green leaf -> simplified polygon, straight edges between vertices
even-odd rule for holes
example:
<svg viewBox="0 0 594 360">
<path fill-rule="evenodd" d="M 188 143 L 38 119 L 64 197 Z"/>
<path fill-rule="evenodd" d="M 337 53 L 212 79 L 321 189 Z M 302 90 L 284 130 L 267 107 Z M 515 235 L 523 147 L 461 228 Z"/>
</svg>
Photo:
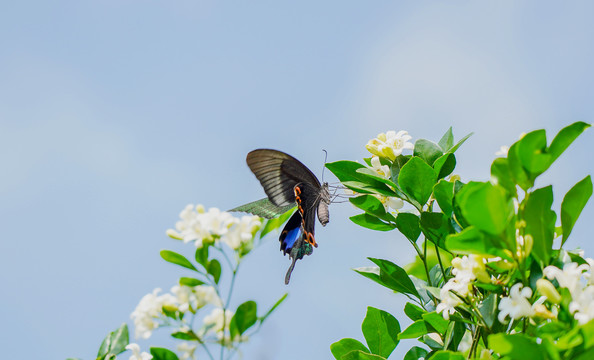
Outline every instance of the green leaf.
<svg viewBox="0 0 594 360">
<path fill-rule="evenodd" d="M 187 277 L 181 277 L 179 280 L 179 284 L 191 287 L 202 285 L 204 284 L 204 282 L 198 279 Z"/>
<path fill-rule="evenodd" d="M 195 254 L 195 258 L 196 262 L 200 264 L 205 268 L 207 267 L 208 263 L 209 252 L 209 248 L 210 246 L 206 244 L 203 244 L 203 246 L 199 248 L 197 248 Z"/>
<path fill-rule="evenodd" d="M 433 195 L 443 213 L 449 216 L 453 213 L 454 184 L 454 183 L 442 179 L 434 186 L 433 191 Z"/>
<path fill-rule="evenodd" d="M 378 182 L 379 185 L 375 186 L 361 181 L 343 181 L 342 184 L 355 192 L 361 193 L 372 194 L 379 194 L 384 196 L 395 197 L 399 195 L 382 183 Z"/>
<path fill-rule="evenodd" d="M 376 217 L 365 213 L 350 217 L 350 220 L 356 224 L 369 229 L 381 231 L 389 231 L 395 229 L 396 225 L 391 224 L 384 222 Z"/>
<path fill-rule="evenodd" d="M 385 221 L 391 222 L 395 222 L 396 220 L 392 214 L 386 212 L 384 206 L 380 200 L 376 197 L 372 195 L 362 195 L 357 197 L 348 199 L 353 205 L 371 215 L 379 218 Z"/>
<path fill-rule="evenodd" d="M 432 313 L 427 313 L 422 315 L 424 321 L 432 327 L 437 333 L 441 335 L 445 334 L 446 331 L 448 326 L 448 320 L 445 320 L 441 314 L 437 314 L 436 312 L 430 312 Z"/>
<path fill-rule="evenodd" d="M 500 334 L 495 334 L 489 335 L 488 339 L 489 347 L 496 352 L 502 355 L 506 355 L 513 359 L 545 360 L 543 353 L 538 345 L 536 344 L 535 339 L 523 334 L 515 334 L 511 335 L 498 333 Z"/>
<path fill-rule="evenodd" d="M 433 187 L 437 180 L 437 173 L 424 161 L 418 157 L 412 157 L 402 168 L 398 180 L 399 185 L 403 192 L 423 206 L 427 202 L 432 192 Z"/>
<path fill-rule="evenodd" d="M 519 185 L 523 190 L 527 191 L 534 183 L 534 179 L 530 178 L 523 166 L 519 154 L 519 142 L 515 142 L 509 149 L 507 158 L 509 170 L 515 183 Z"/>
<path fill-rule="evenodd" d="M 512 200 L 507 195 L 506 191 L 500 186 L 489 183 L 477 182 L 470 182 L 461 189 L 455 198 L 456 202 L 459 206 L 466 221 L 472 225 L 485 232 L 492 235 L 499 235 L 505 230 L 508 222 L 514 213 Z"/>
<path fill-rule="evenodd" d="M 97 355 L 98 358 L 106 357 L 110 354 L 116 355 L 121 353 L 126 350 L 125 348 L 129 343 L 129 333 L 128 329 L 127 324 L 123 323 L 121 326 L 107 335 L 102 342 Z"/>
<path fill-rule="evenodd" d="M 175 264 L 192 270 L 197 271 L 193 264 L 182 255 L 170 250 L 162 250 L 160 253 L 161 257 L 166 261 Z"/>
<path fill-rule="evenodd" d="M 434 165 L 433 163 L 434 170 L 438 175 L 437 179 L 441 179 L 451 174 L 455 168 L 456 164 L 456 159 L 454 154 L 450 153 L 446 153 L 435 161 Z"/>
<path fill-rule="evenodd" d="M 580 330 L 582 335 L 584 339 L 584 345 L 586 348 L 593 347 L 594 345 L 594 320 L 590 320 L 589 322 L 585 324 L 580 326 Z"/>
<path fill-rule="evenodd" d="M 357 268 L 353 269 L 354 271 L 367 278 L 372 280 L 377 283 L 385 287 L 390 288 L 387 284 L 380 279 L 380 271 L 379 267 L 369 268 L 371 267 L 360 267 L 362 268 Z"/>
<path fill-rule="evenodd" d="M 420 226 L 423 233 L 427 238 L 429 240 L 443 249 L 445 246 L 445 239 L 448 234 L 453 233 L 453 229 L 449 220 L 449 217 L 442 213 L 425 212 L 421 213 Z"/>
<path fill-rule="evenodd" d="M 391 178 L 392 182 L 398 184 L 398 179 L 400 172 L 402 168 L 412 157 L 411 155 L 399 155 L 392 163 L 391 168 L 390 166 Z"/>
<path fill-rule="evenodd" d="M 505 259 L 509 259 L 509 255 L 507 255 L 505 251 L 501 251 L 506 247 L 502 247 L 499 243 L 492 241 L 491 237 L 487 237 L 479 230 L 473 226 L 469 226 L 459 233 L 455 234 L 451 234 L 446 237 L 445 248 L 454 253 L 466 255 L 471 254 L 489 256 L 500 256 Z"/>
<path fill-rule="evenodd" d="M 370 351 L 385 358 L 389 356 L 398 344 L 398 335 L 400 331 L 400 326 L 396 318 L 390 314 L 382 310 L 371 307 L 368 307 L 366 316 L 362 324 L 362 331 Z"/>
<path fill-rule="evenodd" d="M 427 357 L 428 351 L 425 349 L 415 346 L 408 351 L 403 359 L 404 360 L 413 360 L 426 359 Z"/>
<path fill-rule="evenodd" d="M 525 232 L 533 237 L 533 244 L 532 253 L 546 265 L 548 265 L 548 261 L 552 250 L 556 217 L 556 213 L 550 209 L 553 203 L 553 195 L 552 186 L 538 189 L 528 195 L 524 210 L 524 218 L 526 222 L 526 227 Z"/>
<path fill-rule="evenodd" d="M 414 304 L 410 303 L 406 303 L 405 307 L 404 308 L 404 312 L 411 320 L 415 321 L 417 320 L 421 320 L 423 314 L 427 313 L 427 311 L 420 307 Z"/>
<path fill-rule="evenodd" d="M 357 172 L 358 169 L 366 168 L 365 166 L 359 163 L 351 161 L 336 161 L 338 162 L 327 163 L 325 166 L 346 186 L 358 192 L 357 188 L 361 188 L 362 190 L 371 189 L 366 191 L 373 191 L 371 190 L 382 191 L 391 194 L 385 196 L 395 196 L 394 192 L 389 189 L 384 183 L 373 178 L 368 175 Z"/>
<path fill-rule="evenodd" d="M 418 338 L 428 333 L 427 324 L 422 320 L 417 320 L 410 325 L 403 331 L 398 335 L 399 339 L 411 339 Z"/>
<path fill-rule="evenodd" d="M 436 352 L 431 356 L 431 360 L 465 360 L 465 358 L 462 354 L 445 350 L 440 350 Z"/>
<path fill-rule="evenodd" d="M 408 239 L 413 242 L 416 242 L 421 232 L 420 226 L 420 222 L 419 217 L 413 214 L 401 212 L 396 218 L 395 224 L 399 231 Z"/>
<path fill-rule="evenodd" d="M 380 278 L 385 285 L 386 286 L 393 290 L 401 293 L 415 295 L 418 299 L 419 295 L 412 281 L 404 269 L 393 263 L 387 260 L 372 258 L 367 258 L 380 267 Z"/>
<path fill-rule="evenodd" d="M 415 157 L 419 157 L 423 159 L 427 164 L 432 165 L 437 159 L 443 155 L 442 148 L 437 144 L 431 141 L 424 139 L 419 139 L 415 142 L 413 154 Z"/>
<path fill-rule="evenodd" d="M 289 293 L 285 293 L 267 312 L 265 315 L 260 318 L 261 322 L 263 323 L 266 318 L 285 300 L 287 298 L 288 294 Z"/>
<path fill-rule="evenodd" d="M 438 144 L 443 151 L 446 152 L 452 147 L 454 143 L 454 139 L 452 130 L 451 126 L 442 137 L 439 141 Z"/>
<path fill-rule="evenodd" d="M 150 352 L 153 357 L 152 359 L 155 360 L 179 360 L 178 356 L 173 352 L 172 351 L 165 348 L 151 347 Z"/>
<path fill-rule="evenodd" d="M 367 353 L 370 353 L 366 346 L 359 341 L 351 338 L 344 338 L 330 345 L 330 349 L 335 359 L 340 360 L 342 357 L 350 352 L 357 350 Z"/>
<path fill-rule="evenodd" d="M 200 339 L 192 332 L 185 332 L 179 331 L 171 334 L 172 337 L 177 339 L 189 341 L 195 341 Z"/>
<path fill-rule="evenodd" d="M 241 335 L 248 329 L 255 324 L 258 318 L 257 315 L 257 306 L 256 302 L 252 301 L 247 301 L 239 305 L 234 315 L 231 320 L 230 325 L 231 337 L 233 338 L 237 335 Z"/>
<path fill-rule="evenodd" d="M 568 191 L 563 200 L 561 207 L 561 220 L 563 235 L 562 246 L 569 236 L 578 218 L 592 194 L 593 188 L 591 177 L 588 176 L 575 185 Z"/>
<path fill-rule="evenodd" d="M 546 151 L 547 146 L 546 133 L 544 129 L 533 131 L 525 135 L 518 142 L 518 154 L 523 167 L 526 170 L 531 174 L 532 179 L 546 171 L 552 162 L 551 156 Z"/>
<path fill-rule="evenodd" d="M 582 122 L 577 122 L 568 126 L 561 130 L 553 140 L 550 145 L 548 151 L 551 156 L 551 160 L 555 161 L 569 146 L 583 131 L 592 125 Z"/>
<path fill-rule="evenodd" d="M 498 158 L 493 161 L 491 168 L 491 177 L 497 180 L 497 184 L 501 186 L 507 190 L 509 194 L 514 196 L 517 194 L 516 185 L 513 179 L 513 175 L 511 169 L 510 171 L 509 162 L 507 158 Z"/>
<path fill-rule="evenodd" d="M 391 180 L 384 177 L 380 175 L 374 170 L 370 168 L 364 167 L 363 167 L 356 170 L 357 173 L 362 175 L 374 181 L 378 181 L 384 184 L 389 186 L 390 188 L 397 189 L 398 185 Z"/>
<path fill-rule="evenodd" d="M 481 314 L 487 326 L 490 328 L 493 326 L 497 313 L 497 294 L 492 293 L 488 296 L 480 303 L 478 307 Z"/>
<path fill-rule="evenodd" d="M 268 234 L 273 231 L 279 228 L 288 220 L 290 216 L 292 216 L 295 210 L 295 206 L 288 211 L 281 215 L 280 217 L 272 219 L 266 221 L 261 231 L 260 232 L 260 239 L 261 239 Z"/>
<path fill-rule="evenodd" d="M 473 135 L 472 131 L 471 133 L 470 133 L 464 137 L 455 145 L 446 152 L 453 153 L 469 138 L 469 137 Z"/>
<path fill-rule="evenodd" d="M 216 259 L 214 259 L 209 262 L 207 269 L 206 269 L 208 273 L 212 275 L 217 285 L 220 279 L 222 268 L 220 262 Z"/>
<path fill-rule="evenodd" d="M 354 350 L 341 357 L 341 360 L 385 360 L 385 358 L 381 356 L 366 353 L 360 350 Z"/>
</svg>

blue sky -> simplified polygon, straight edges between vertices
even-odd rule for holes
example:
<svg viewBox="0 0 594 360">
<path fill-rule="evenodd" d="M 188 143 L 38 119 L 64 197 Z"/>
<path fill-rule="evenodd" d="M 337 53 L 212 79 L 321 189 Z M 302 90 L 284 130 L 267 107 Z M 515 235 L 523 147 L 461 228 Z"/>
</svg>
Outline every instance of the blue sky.
<svg viewBox="0 0 594 360">
<path fill-rule="evenodd" d="M 162 248 L 190 251 L 164 236 L 188 202 L 226 209 L 263 197 L 263 192 L 244 162 L 247 151 L 264 146 L 293 154 L 320 176 L 326 148 L 329 161 L 366 157 L 364 144 L 381 131 L 405 129 L 416 138 L 438 139 L 451 125 L 459 138 L 472 131 L 476 134 L 459 150 L 457 171 L 464 180 L 487 180 L 489 165 L 500 146 L 514 142 L 522 132 L 546 127 L 550 135 L 573 121 L 594 121 L 594 30 L 592 2 L 499 1 L 495 2 L 366 2 L 358 1 L 298 2 L 130 1 L 54 1 L 6 2 L 0 5 L 0 172 L 0 278 L 4 291 L 0 313 L 4 323 L 0 345 L 6 358 L 61 359 L 71 356 L 92 359 L 104 334 L 127 320 L 140 298 L 157 286 L 168 290 L 182 273 L 158 258 Z M 235 297 L 237 303 L 253 298 L 266 308 L 287 290 L 291 296 L 244 350 L 245 359 L 330 359 L 329 344 L 345 336 L 361 339 L 360 326 L 368 304 L 389 311 L 402 320 L 403 297 L 389 293 L 349 269 L 370 264 L 364 257 L 385 257 L 403 265 L 414 256 L 399 234 L 367 232 L 347 220 L 355 211 L 347 203 L 330 206 L 331 223 L 315 233 L 320 246 L 313 255 L 298 264 L 288 288 L 282 283 L 289 259 L 282 257 L 275 239 L 270 239 L 245 261 Z M 539 185 L 554 184 L 557 207 L 564 193 L 575 183 L 594 171 L 592 133 L 588 130 L 545 175 Z M 594 249 L 587 227 L 594 219 L 594 209 L 588 204 L 567 245 L 583 247 L 591 257 Z M 171 344 L 163 333 L 140 346 Z M 401 358 L 409 342 L 398 347 L 393 357 Z"/>
</svg>

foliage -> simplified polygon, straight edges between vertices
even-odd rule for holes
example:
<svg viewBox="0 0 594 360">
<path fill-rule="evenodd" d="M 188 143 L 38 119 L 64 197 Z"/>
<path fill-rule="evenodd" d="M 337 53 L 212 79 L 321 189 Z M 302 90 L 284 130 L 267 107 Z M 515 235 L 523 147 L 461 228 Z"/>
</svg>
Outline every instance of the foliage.
<svg viewBox="0 0 594 360">
<path fill-rule="evenodd" d="M 458 176 L 452 175 L 456 165 L 455 152 L 470 135 L 455 143 L 451 127 L 438 142 L 420 139 L 411 146 L 407 132 L 380 134 L 365 146 L 374 156 L 364 160 L 366 165 L 351 161 L 338 161 L 326 165 L 355 196 L 350 202 L 364 213 L 350 217 L 358 225 L 376 231 L 399 231 L 417 253 L 414 263 L 402 267 L 386 259 L 369 258 L 376 266 L 355 269 L 358 273 L 395 292 L 403 294 L 410 299 L 403 311 L 413 323 L 401 331 L 399 321 L 387 312 L 370 307 L 362 327 L 367 346 L 355 339 L 345 338 L 331 345 L 331 351 L 336 359 L 387 359 L 401 339 L 417 339 L 423 347 L 411 347 L 404 359 L 587 359 L 594 355 L 594 279 L 591 275 L 592 259 L 584 259 L 581 252 L 567 252 L 562 248 L 593 191 L 590 175 L 581 180 L 564 196 L 560 210 L 553 210 L 553 186 L 535 188 L 535 182 L 589 125 L 579 121 L 561 130 L 548 145 L 544 129 L 530 132 L 511 146 L 505 157 L 496 158 L 491 167 L 491 181 L 463 183 Z M 407 204 L 408 208 L 389 208 L 390 197 Z M 412 156 L 402 153 L 412 149 Z"/>
</svg>

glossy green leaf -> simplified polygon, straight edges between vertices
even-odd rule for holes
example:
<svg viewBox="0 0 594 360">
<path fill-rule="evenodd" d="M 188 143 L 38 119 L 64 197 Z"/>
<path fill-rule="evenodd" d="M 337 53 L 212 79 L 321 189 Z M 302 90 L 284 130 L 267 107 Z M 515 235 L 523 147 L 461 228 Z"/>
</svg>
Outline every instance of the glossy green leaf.
<svg viewBox="0 0 594 360">
<path fill-rule="evenodd" d="M 469 138 L 469 137 L 473 135 L 472 131 L 471 133 L 470 133 L 464 137 L 457 143 L 451 148 L 446 152 L 453 153 Z"/>
<path fill-rule="evenodd" d="M 195 260 L 204 267 L 206 268 L 208 264 L 209 250 L 210 246 L 209 246 L 205 244 L 201 247 L 196 249 L 195 256 Z"/>
<path fill-rule="evenodd" d="M 195 341 L 199 339 L 193 332 L 185 332 L 179 331 L 171 334 L 172 337 L 180 340 L 193 341 Z"/>
<path fill-rule="evenodd" d="M 422 205 L 426 203 L 432 192 L 433 187 L 437 180 L 437 175 L 433 169 L 424 161 L 418 157 L 412 157 L 402 168 L 398 180 L 399 185 L 403 192 Z"/>
<path fill-rule="evenodd" d="M 192 287 L 205 284 L 203 283 L 205 282 L 198 279 L 187 277 L 181 277 L 179 280 L 179 284 Z"/>
<path fill-rule="evenodd" d="M 342 184 L 346 187 L 354 191 L 359 193 L 370 194 L 379 194 L 384 196 L 395 197 L 399 195 L 396 192 L 389 188 L 382 182 L 374 182 L 374 184 L 370 184 L 366 182 L 360 181 L 343 181 Z"/>
<path fill-rule="evenodd" d="M 491 175 L 494 180 L 496 178 L 497 184 L 501 186 L 507 190 L 509 194 L 515 196 L 517 192 L 516 187 L 512 173 L 509 166 L 508 159 L 506 158 L 498 158 L 493 161 L 491 168 Z"/>
<path fill-rule="evenodd" d="M 509 258 L 505 251 L 501 251 L 506 248 L 495 242 L 490 238 L 485 236 L 480 230 L 473 226 L 469 226 L 459 233 L 455 234 L 451 234 L 446 237 L 445 244 L 445 248 L 454 253 L 463 255 L 467 255 L 471 254 L 489 256 L 500 256 L 504 258 Z"/>
<path fill-rule="evenodd" d="M 427 358 L 428 351 L 425 349 L 415 346 L 411 348 L 410 348 L 408 352 L 404 356 L 403 360 L 416 360 L 423 359 L 423 360 Z"/>
<path fill-rule="evenodd" d="M 379 277 L 386 286 L 395 291 L 402 293 L 409 294 L 419 297 L 419 295 L 414 284 L 404 269 L 393 263 L 387 260 L 372 258 L 367 258 L 380 267 L 380 273 Z"/>
<path fill-rule="evenodd" d="M 583 131 L 592 125 L 582 122 L 576 122 L 561 130 L 553 140 L 550 145 L 548 151 L 551 156 L 551 160 L 555 161 L 569 146 Z"/>
<path fill-rule="evenodd" d="M 586 348 L 593 347 L 594 347 L 594 320 L 590 320 L 589 322 L 580 326 L 580 331 L 583 337 L 584 341 L 584 345 Z"/>
<path fill-rule="evenodd" d="M 367 187 L 373 189 L 388 189 L 384 183 L 365 174 L 359 173 L 356 171 L 359 169 L 365 168 L 365 166 L 359 163 L 351 161 L 336 161 L 338 162 L 327 163 L 325 166 L 346 186 L 348 186 L 344 183 L 353 183 L 354 186 L 357 183 L 361 183 Z"/>
<path fill-rule="evenodd" d="M 391 178 L 392 182 L 398 184 L 398 179 L 400 172 L 402 168 L 412 157 L 411 155 L 398 155 L 392 163 L 391 168 L 390 166 Z"/>
<path fill-rule="evenodd" d="M 415 242 L 418 238 L 421 232 L 420 225 L 420 220 L 418 216 L 411 213 L 400 212 L 396 218 L 395 222 L 396 226 L 401 233 L 412 242 Z"/>
<path fill-rule="evenodd" d="M 357 173 L 363 175 L 363 178 L 367 177 L 368 178 L 372 180 L 380 182 L 394 189 L 398 187 L 398 185 L 391 180 L 384 177 L 379 174 L 374 170 L 370 168 L 364 167 L 363 167 L 356 170 Z"/>
<path fill-rule="evenodd" d="M 361 268 L 357 268 L 353 269 L 353 270 L 361 275 L 381 285 L 390 289 L 392 288 L 384 282 L 380 277 L 380 271 L 379 267 L 359 267 Z"/>
<path fill-rule="evenodd" d="M 399 335 L 399 339 L 413 339 L 421 337 L 429 332 L 427 325 L 423 320 L 417 320 L 411 324 L 403 331 Z"/>
<path fill-rule="evenodd" d="M 121 353 L 126 350 L 125 348 L 129 343 L 129 333 L 128 329 L 127 324 L 123 323 L 120 327 L 113 331 L 108 334 L 103 340 L 98 352 L 97 357 L 100 358 L 108 356 L 110 354 L 116 355 Z"/>
<path fill-rule="evenodd" d="M 366 353 L 370 353 L 366 346 L 359 341 L 351 338 L 344 338 L 330 345 L 330 349 L 335 359 L 340 360 L 345 355 L 351 352 L 356 350 L 361 351 Z"/>
<path fill-rule="evenodd" d="M 349 200 L 353 205 L 369 214 L 379 218 L 385 221 L 391 222 L 395 222 L 396 220 L 392 214 L 386 212 L 385 207 L 377 197 L 370 195 L 362 195 L 357 197 L 351 198 Z"/>
<path fill-rule="evenodd" d="M 431 360 L 464 360 L 466 359 L 461 353 L 453 352 L 445 350 L 440 350 L 436 352 L 431 356 Z"/>
<path fill-rule="evenodd" d="M 488 338 L 489 347 L 496 352 L 502 355 L 508 356 L 511 359 L 526 360 L 524 359 L 539 360 L 545 360 L 544 355 L 540 348 L 536 343 L 534 338 L 528 336 L 523 334 L 515 334 L 511 335 L 499 333 L 491 335 Z"/>
<path fill-rule="evenodd" d="M 175 264 L 192 270 L 197 271 L 193 264 L 182 255 L 170 250 L 162 250 L 160 253 L 161 257 L 166 261 Z"/>
<path fill-rule="evenodd" d="M 238 335 L 242 335 L 245 331 L 255 324 L 258 318 L 257 315 L 257 306 L 256 302 L 252 301 L 247 301 L 239 305 L 234 315 L 231 320 L 230 325 L 231 336 L 234 337 Z"/>
<path fill-rule="evenodd" d="M 207 272 L 212 275 L 217 285 L 220 279 L 222 268 L 220 262 L 216 259 L 214 259 L 209 262 L 207 269 Z"/>
<path fill-rule="evenodd" d="M 441 248 L 445 248 L 445 240 L 448 234 L 453 233 L 453 229 L 449 220 L 449 217 L 442 213 L 426 212 L 422 212 L 420 220 L 420 226 L 423 233 L 431 242 L 437 245 Z"/>
<path fill-rule="evenodd" d="M 341 360 L 385 360 L 385 358 L 381 356 L 372 354 L 366 353 L 360 350 L 354 350 L 341 357 Z"/>
<path fill-rule="evenodd" d="M 433 191 L 433 195 L 443 213 L 449 216 L 453 213 L 454 184 L 454 183 L 442 179 L 434 186 Z"/>
<path fill-rule="evenodd" d="M 553 203 L 553 195 L 552 186 L 538 189 L 529 194 L 526 200 L 524 212 L 524 218 L 526 222 L 525 232 L 533 237 L 533 241 L 532 253 L 543 263 L 547 265 L 552 249 L 556 217 L 556 213 L 550 209 Z"/>
<path fill-rule="evenodd" d="M 400 326 L 396 318 L 390 314 L 382 310 L 371 307 L 368 307 L 366 316 L 362 324 L 362 331 L 370 351 L 374 354 L 379 355 L 386 358 L 390 355 L 397 345 L 399 341 L 397 336 L 400 332 Z"/>
<path fill-rule="evenodd" d="M 491 293 L 479 304 L 478 308 L 487 326 L 491 328 L 493 325 L 498 312 L 497 311 L 497 294 Z"/>
<path fill-rule="evenodd" d="M 463 337 L 466 332 L 466 327 L 462 321 L 450 321 L 447 326 L 447 330 L 444 337 L 444 347 L 448 350 L 456 351 L 459 347 L 459 345 Z"/>
<path fill-rule="evenodd" d="M 506 191 L 500 186 L 489 183 L 477 182 L 470 182 L 462 188 L 456 196 L 456 202 L 459 206 L 466 221 L 477 228 L 489 234 L 498 235 L 504 231 L 508 223 L 514 212 L 512 200 L 507 195 Z"/>
<path fill-rule="evenodd" d="M 381 220 L 374 216 L 365 213 L 350 217 L 350 220 L 356 224 L 369 229 L 381 231 L 389 231 L 395 229 L 397 225 L 387 223 Z"/>
<path fill-rule="evenodd" d="M 415 157 L 419 157 L 424 160 L 427 164 L 432 165 L 437 159 L 443 155 L 443 151 L 439 145 L 431 141 L 424 139 L 418 139 L 414 145 L 414 149 L 413 154 Z"/>
<path fill-rule="evenodd" d="M 448 320 L 444 319 L 442 314 L 439 314 L 435 312 L 430 312 L 432 313 L 427 313 L 422 315 L 423 320 L 433 328 L 438 334 L 442 334 L 442 335 L 446 332 L 448 324 Z"/>
<path fill-rule="evenodd" d="M 443 151 L 443 152 L 447 152 L 450 148 L 452 148 L 454 143 L 454 139 L 452 130 L 451 126 L 442 137 L 439 141 L 438 144 Z"/>
<path fill-rule="evenodd" d="M 178 356 L 173 352 L 172 351 L 165 348 L 151 347 L 150 350 L 151 355 L 153 356 L 152 360 L 179 360 Z"/>
<path fill-rule="evenodd" d="M 563 200 L 561 207 L 561 219 L 563 235 L 562 244 L 564 244 L 571 232 L 578 218 L 592 194 L 593 188 L 591 177 L 589 175 L 575 185 L 568 191 Z"/>
<path fill-rule="evenodd" d="M 265 315 L 260 318 L 261 322 L 265 322 L 264 321 L 280 304 L 287 298 L 288 294 L 289 293 L 285 293 L 266 313 Z"/>
<path fill-rule="evenodd" d="M 523 166 L 519 154 L 519 143 L 515 142 L 509 149 L 507 158 L 509 170 L 511 174 L 515 184 L 517 184 L 525 191 L 532 187 L 534 183 L 534 179 L 530 178 L 529 175 Z"/>
<path fill-rule="evenodd" d="M 267 220 L 264 225 L 261 231 L 260 232 L 260 239 L 262 238 L 273 231 L 278 229 L 292 216 L 295 211 L 295 208 L 291 209 L 280 216 L 276 218 Z"/>
<path fill-rule="evenodd" d="M 435 161 L 433 165 L 435 173 L 439 175 L 436 178 L 441 179 L 451 174 L 455 168 L 456 164 L 456 159 L 454 154 L 450 153 L 446 153 Z"/>
<path fill-rule="evenodd" d="M 426 313 L 427 313 L 427 311 L 416 305 L 411 303 L 406 303 L 405 307 L 404 308 L 404 312 L 410 319 L 414 321 L 422 319 L 422 315 Z"/>
<path fill-rule="evenodd" d="M 546 151 L 547 146 L 546 133 L 544 129 L 533 131 L 523 136 L 518 142 L 518 154 L 523 168 L 529 172 L 534 177 L 537 175 L 541 174 L 548 169 L 552 162 L 552 158 Z"/>
</svg>

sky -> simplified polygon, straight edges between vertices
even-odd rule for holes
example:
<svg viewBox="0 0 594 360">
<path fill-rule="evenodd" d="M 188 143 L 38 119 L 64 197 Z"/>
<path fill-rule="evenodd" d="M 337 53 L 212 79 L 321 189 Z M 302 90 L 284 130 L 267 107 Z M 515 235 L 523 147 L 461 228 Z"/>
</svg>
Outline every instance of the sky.
<svg viewBox="0 0 594 360">
<path fill-rule="evenodd" d="M 457 138 L 475 132 L 457 153 L 457 172 L 464 181 L 489 179 L 489 167 L 501 145 L 511 145 L 523 132 L 545 128 L 551 140 L 558 130 L 575 121 L 594 122 L 594 94 L 594 2 L 502 1 L 493 2 L 429 1 L 224 2 L 191 0 L 153 1 L 53 1 L 0 2 L 0 281 L 4 294 L 0 308 L 3 327 L 0 343 L 5 358 L 35 359 L 94 358 L 102 337 L 128 319 L 141 297 L 158 287 L 168 291 L 185 272 L 159 259 L 160 249 L 172 249 L 192 255 L 192 249 L 166 237 L 165 231 L 173 227 L 181 210 L 189 203 L 226 209 L 263 197 L 262 189 L 245 164 L 245 154 L 256 148 L 276 148 L 295 156 L 321 177 L 326 149 L 329 161 L 366 158 L 365 143 L 382 131 L 407 130 L 413 138 L 437 141 L 451 125 Z M 283 280 L 289 262 L 271 237 L 244 260 L 232 304 L 252 299 L 265 309 L 287 291 L 289 297 L 243 350 L 244 359 L 331 359 L 330 344 L 346 336 L 363 340 L 360 327 L 368 305 L 393 313 L 406 326 L 403 296 L 393 294 L 350 270 L 371 264 L 365 257 L 382 257 L 403 265 L 413 259 L 413 251 L 400 234 L 365 231 L 347 219 L 358 212 L 347 204 L 330 205 L 330 223 L 315 233 L 319 247 L 313 255 L 298 263 L 288 287 Z M 566 190 L 594 171 L 592 131 L 586 131 L 539 181 L 536 186 L 554 185 L 556 210 Z M 587 223 L 594 221 L 594 208 L 589 202 L 565 247 L 582 247 L 591 258 L 594 249 Z M 165 329 L 147 341 L 137 341 L 145 351 L 150 346 L 173 346 Z M 414 341 L 400 343 L 392 358 L 401 358 Z M 327 170 L 323 179 L 336 181 Z"/>
</svg>

